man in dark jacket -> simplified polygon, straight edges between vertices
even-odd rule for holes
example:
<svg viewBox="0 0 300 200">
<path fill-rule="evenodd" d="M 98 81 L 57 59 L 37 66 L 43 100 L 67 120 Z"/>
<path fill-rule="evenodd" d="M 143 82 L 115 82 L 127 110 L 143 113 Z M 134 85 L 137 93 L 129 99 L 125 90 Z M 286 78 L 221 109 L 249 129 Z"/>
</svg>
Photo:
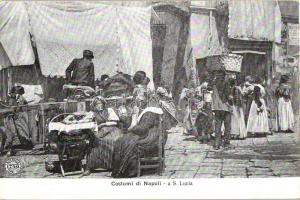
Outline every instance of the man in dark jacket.
<svg viewBox="0 0 300 200">
<path fill-rule="evenodd" d="M 92 61 L 93 57 L 94 59 L 93 52 L 89 50 L 84 50 L 83 53 L 83 58 L 78 59 L 74 59 L 66 70 L 66 76 L 68 83 L 70 83 L 74 85 L 87 86 L 94 88 L 95 75 L 94 72 L 94 65 Z"/>
<path fill-rule="evenodd" d="M 213 82 L 212 108 L 212 109 L 215 115 L 215 134 L 216 134 L 214 147 L 217 151 L 220 148 L 221 144 L 221 133 L 222 135 L 221 129 L 223 122 L 225 128 L 223 146 L 229 145 L 230 143 L 231 122 L 232 102 L 231 88 L 229 83 L 226 79 L 226 74 L 225 70 L 221 70 L 216 72 L 215 79 Z"/>
</svg>

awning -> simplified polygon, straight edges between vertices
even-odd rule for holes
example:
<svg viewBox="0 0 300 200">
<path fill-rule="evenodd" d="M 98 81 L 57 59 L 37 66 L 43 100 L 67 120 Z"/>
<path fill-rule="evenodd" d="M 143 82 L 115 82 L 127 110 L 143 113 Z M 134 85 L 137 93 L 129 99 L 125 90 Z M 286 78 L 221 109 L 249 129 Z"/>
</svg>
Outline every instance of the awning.
<svg viewBox="0 0 300 200">
<path fill-rule="evenodd" d="M 254 54 L 264 55 L 267 53 L 265 52 L 258 51 L 248 50 L 242 50 L 240 51 L 232 51 L 233 54 L 247 54 L 245 53 Z"/>
<path fill-rule="evenodd" d="M 228 3 L 229 13 L 229 17 L 228 34 L 229 38 L 244 40 L 269 41 L 281 42 L 281 15 L 279 7 L 277 1 L 250 0 L 236 1 L 238 0 L 229 0 Z"/>
<path fill-rule="evenodd" d="M 128 7 L 117 5 L 105 5 L 98 3 L 89 3 L 80 1 L 70 2 L 56 2 L 43 1 L 38 2 L 0 2 L 0 41 L 13 65 L 30 65 L 34 63 L 34 57 L 29 32 L 32 34 L 37 48 L 42 74 L 46 76 L 65 76 L 65 70 L 74 58 L 81 58 L 83 50 L 88 49 L 94 51 L 94 57 L 95 75 L 97 79 L 104 74 L 112 75 L 119 71 L 132 75 L 139 70 L 143 70 L 152 81 L 153 77 L 151 28 L 150 24 L 151 14 L 151 7 Z"/>
<path fill-rule="evenodd" d="M 82 51 L 86 49 L 92 50 L 94 54 L 95 77 L 99 77 L 104 74 L 112 75 L 119 71 L 133 75 L 137 70 L 144 70 L 152 81 L 152 44 L 150 28 L 151 11 L 151 7 L 128 7 L 79 2 L 68 2 L 64 3 L 58 2 L 28 2 L 28 7 L 30 20 L 32 31 L 37 47 L 42 73 L 47 76 L 65 76 L 65 70 L 74 58 L 78 58 L 82 57 Z"/>
<path fill-rule="evenodd" d="M 10 61 L 13 66 L 24 65 L 29 65 L 34 64 L 35 59 L 31 44 L 29 32 L 29 21 L 27 11 L 24 2 L 18 2 L 0 1 L 0 41 Z M 2 67 L 8 67 L 3 65 Z"/>
<path fill-rule="evenodd" d="M 220 42 L 218 37 L 218 33 L 216 25 L 216 21 L 214 16 L 209 14 L 200 14 L 192 13 L 190 22 L 191 26 L 191 43 L 193 51 L 193 57 L 196 59 L 204 58 L 208 56 L 214 55 L 218 55 L 222 54 L 222 50 Z"/>
</svg>

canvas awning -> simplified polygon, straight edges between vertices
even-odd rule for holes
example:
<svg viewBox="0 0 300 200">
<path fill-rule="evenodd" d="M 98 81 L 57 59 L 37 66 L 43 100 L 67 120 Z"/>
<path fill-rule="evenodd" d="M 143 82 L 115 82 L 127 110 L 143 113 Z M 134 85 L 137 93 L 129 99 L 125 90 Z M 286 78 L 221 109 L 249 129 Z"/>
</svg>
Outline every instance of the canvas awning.
<svg viewBox="0 0 300 200">
<path fill-rule="evenodd" d="M 193 51 L 193 57 L 196 59 L 204 58 L 208 56 L 214 55 L 218 55 L 222 54 L 222 50 L 218 35 L 218 34 L 215 17 L 213 15 L 207 14 L 201 13 L 203 14 L 193 13 L 192 13 L 190 22 L 191 38 L 191 43 Z"/>
<path fill-rule="evenodd" d="M 248 0 L 239 1 L 233 0 L 228 1 L 229 14 L 228 37 L 230 38 L 244 40 L 269 41 L 272 41 L 280 43 L 281 41 L 281 15 L 279 7 L 277 1 Z"/>
<path fill-rule="evenodd" d="M 29 65 L 34 64 L 35 59 L 31 44 L 29 32 L 29 23 L 28 14 L 24 2 L 16 2 L 0 1 L 0 41 L 10 61 L 13 66 L 22 65 Z M 1 67 L 7 67 L 5 64 Z"/>
<path fill-rule="evenodd" d="M 42 74 L 46 76 L 65 76 L 65 70 L 74 58 L 81 58 L 83 50 L 88 49 L 93 51 L 95 57 L 94 61 L 96 79 L 105 74 L 112 75 L 119 71 L 133 75 L 137 70 L 142 70 L 146 72 L 148 77 L 152 80 L 152 45 L 150 25 L 151 13 L 151 7 L 128 7 L 116 5 L 104 5 L 99 3 L 85 2 L 41 2 L 1 2 L 0 6 L 0 19 L 5 18 L 0 22 L 1 41 L 13 65 L 34 64 L 34 59 L 29 32 L 32 34 L 37 48 L 38 56 Z M 3 31 L 8 36 L 3 39 Z M 10 58 L 19 58 L 17 62 Z M 14 49 L 19 52 L 14 52 L 8 51 Z M 2 15 L 3 11 L 6 15 Z M 17 11 L 22 11 L 21 14 Z M 16 17 L 18 21 L 14 20 Z M 5 48 L 9 46 L 8 50 Z"/>
<path fill-rule="evenodd" d="M 75 57 L 82 57 L 82 51 L 85 49 L 93 50 L 94 54 L 95 76 L 99 77 L 104 74 L 112 75 L 117 71 L 121 71 L 125 73 L 132 74 L 139 70 L 144 70 L 151 79 L 152 77 L 152 45 L 150 29 L 151 8 L 133 7 L 127 7 L 97 4 L 78 2 L 74 4 L 73 2 L 64 4 L 60 3 L 46 2 L 30 2 L 28 4 L 30 21 L 38 52 L 43 75 L 55 76 L 54 75 L 64 76 L 66 68 Z"/>
</svg>

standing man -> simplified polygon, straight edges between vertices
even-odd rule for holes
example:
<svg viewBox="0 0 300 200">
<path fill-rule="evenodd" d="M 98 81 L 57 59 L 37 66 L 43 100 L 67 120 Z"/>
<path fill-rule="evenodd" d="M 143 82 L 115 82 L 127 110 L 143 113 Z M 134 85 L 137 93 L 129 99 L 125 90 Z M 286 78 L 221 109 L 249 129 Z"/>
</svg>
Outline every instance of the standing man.
<svg viewBox="0 0 300 200">
<path fill-rule="evenodd" d="M 67 81 L 73 85 L 84 86 L 89 86 L 93 88 L 94 88 L 95 75 L 94 72 L 94 65 L 92 61 L 93 57 L 94 59 L 93 52 L 89 50 L 84 50 L 83 53 L 83 58 L 78 59 L 74 59 L 66 70 L 66 75 Z"/>
<path fill-rule="evenodd" d="M 216 136 L 215 138 L 214 149 L 216 150 L 220 149 L 222 136 L 221 128 L 223 123 L 225 128 L 224 135 L 223 147 L 225 147 L 230 144 L 231 122 L 231 112 L 232 108 L 231 107 L 232 101 L 231 88 L 229 83 L 226 79 L 226 74 L 225 70 L 218 70 L 220 71 L 216 71 L 215 78 L 213 81 L 213 85 L 212 106 L 212 111 L 214 112 L 215 116 L 215 132 Z"/>
</svg>

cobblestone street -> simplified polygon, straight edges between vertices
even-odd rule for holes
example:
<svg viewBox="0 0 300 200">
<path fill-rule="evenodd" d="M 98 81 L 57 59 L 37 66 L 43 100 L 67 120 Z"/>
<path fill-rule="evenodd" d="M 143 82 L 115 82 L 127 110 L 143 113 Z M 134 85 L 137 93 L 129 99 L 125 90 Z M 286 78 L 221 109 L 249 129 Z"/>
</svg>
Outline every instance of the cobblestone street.
<svg viewBox="0 0 300 200">
<path fill-rule="evenodd" d="M 140 178 L 246 178 L 269 177 L 289 177 L 300 176 L 300 155 L 299 136 L 294 133 L 278 133 L 262 138 L 248 138 L 245 140 L 231 140 L 232 148 L 224 150 L 214 151 L 211 145 L 201 144 L 192 138 L 194 136 L 184 136 L 179 128 L 172 133 L 170 133 L 166 147 L 166 155 L 165 162 L 166 166 L 165 171 L 162 176 L 152 175 L 145 175 Z M 4 156 L 0 156 L 1 164 L 1 177 L 12 177 L 53 178 L 61 177 L 59 173 L 53 174 L 46 171 L 44 162 L 46 157 L 41 150 L 21 151 L 15 157 L 20 159 L 24 167 L 19 174 L 11 174 L 5 171 L 4 163 L 7 158 Z M 84 178 L 110 178 L 110 172 L 100 170 Z M 80 174 L 67 176 L 70 178 L 77 178 L 82 177 Z"/>
</svg>

